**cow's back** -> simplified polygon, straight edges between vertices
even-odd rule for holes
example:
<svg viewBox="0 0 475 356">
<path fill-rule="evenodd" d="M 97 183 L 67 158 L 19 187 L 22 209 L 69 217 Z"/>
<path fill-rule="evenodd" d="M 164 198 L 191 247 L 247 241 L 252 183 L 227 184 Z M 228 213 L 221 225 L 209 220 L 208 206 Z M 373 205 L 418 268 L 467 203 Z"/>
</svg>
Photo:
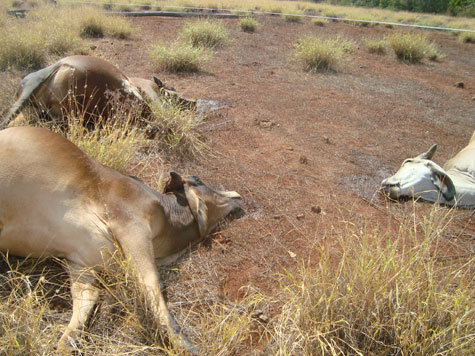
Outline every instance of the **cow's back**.
<svg viewBox="0 0 475 356">
<path fill-rule="evenodd" d="M 469 143 L 469 144 L 465 147 L 452 158 L 447 161 L 444 166 L 444 169 L 449 170 L 456 170 L 468 173 L 475 177 L 475 131 Z"/>
<path fill-rule="evenodd" d="M 73 144 L 64 138 L 45 129 L 29 127 L 16 127 L 0 131 L 0 250 L 23 256 L 27 255 L 38 256 L 50 255 L 65 257 L 79 264 L 90 265 L 98 262 L 98 252 L 106 243 L 102 235 L 107 229 L 101 217 L 100 206 L 97 189 L 98 171 L 101 167 Z"/>
</svg>

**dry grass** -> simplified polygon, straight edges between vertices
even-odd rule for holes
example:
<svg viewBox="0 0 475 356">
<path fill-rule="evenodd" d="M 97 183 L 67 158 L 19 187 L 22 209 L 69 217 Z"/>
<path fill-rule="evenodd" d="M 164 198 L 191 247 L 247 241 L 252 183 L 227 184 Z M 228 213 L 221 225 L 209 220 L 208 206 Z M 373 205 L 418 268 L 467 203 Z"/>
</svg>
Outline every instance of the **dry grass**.
<svg viewBox="0 0 475 356">
<path fill-rule="evenodd" d="M 244 354 L 250 340 L 259 340 L 269 354 L 281 356 L 296 355 L 375 355 L 390 354 L 471 355 L 473 351 L 473 331 L 475 327 L 475 311 L 473 307 L 474 271 L 474 257 L 464 252 L 456 257 L 442 245 L 452 214 L 450 209 L 435 207 L 421 219 L 411 216 L 404 218 L 396 232 L 389 232 L 385 229 L 342 222 L 340 236 L 336 241 L 322 240 L 315 252 L 319 257 L 318 264 L 310 266 L 303 262 L 297 270 L 282 272 L 280 291 L 271 297 L 250 290 L 238 305 L 221 299 L 209 287 L 215 287 L 213 266 L 206 266 L 210 280 L 206 286 L 194 270 L 197 265 L 211 263 L 198 255 L 198 263 L 182 262 L 179 268 L 161 268 L 161 274 L 169 284 L 179 283 L 181 287 L 169 286 L 170 308 L 189 337 L 198 347 L 200 355 L 219 355 Z M 3 262 L 0 287 L 0 345 L 7 355 L 52 354 L 57 339 L 70 314 L 69 298 L 64 275 L 59 268 L 32 259 L 18 260 L 10 258 L 8 266 Z M 106 271 L 98 275 L 102 291 L 100 306 L 93 314 L 87 330 L 78 344 L 79 351 L 85 354 L 156 354 L 162 351 L 167 355 L 181 355 L 184 351 L 170 344 L 162 344 L 160 334 L 152 319 L 129 264 L 118 254 Z M 281 306 L 269 323 L 263 323 L 258 318 L 260 306 Z M 59 301 L 64 306 L 61 311 L 56 310 Z"/>
<path fill-rule="evenodd" d="M 203 117 L 198 117 L 195 112 L 190 111 L 180 108 L 178 104 L 172 102 L 170 103 L 156 104 L 152 106 L 152 117 L 150 124 L 157 132 L 155 139 L 163 145 L 166 150 L 177 155 L 181 155 L 188 158 L 198 156 L 205 152 L 207 148 L 200 135 L 196 130 Z"/>
<path fill-rule="evenodd" d="M 90 38 L 111 37 L 121 39 L 127 39 L 131 37 L 134 31 L 134 29 L 128 21 L 122 17 L 106 15 L 98 11 L 98 8 L 88 7 L 81 7 L 76 9 L 78 16 L 75 20 L 79 22 L 79 32 L 81 37 Z"/>
<path fill-rule="evenodd" d="M 337 71 L 342 62 L 344 53 L 352 52 L 354 45 L 351 41 L 346 40 L 338 36 L 328 39 L 322 39 L 312 36 L 300 38 L 295 46 L 293 59 L 299 63 L 301 63 L 306 71 L 313 72 L 330 71 Z"/>
<path fill-rule="evenodd" d="M 381 55 L 386 54 L 386 51 L 387 43 L 385 40 L 368 38 L 364 40 L 364 42 L 369 52 L 369 53 L 373 53 Z"/>
<path fill-rule="evenodd" d="M 0 36 L 0 70 L 5 70 L 11 68 L 32 70 L 44 67 L 52 58 L 73 54 L 83 54 L 87 52 L 87 42 L 81 38 L 107 36 L 119 38 L 127 38 L 131 36 L 133 29 L 125 19 L 121 18 L 101 15 L 98 9 L 90 7 L 50 6 L 40 6 L 30 10 L 26 19 L 17 19 L 13 17 L 0 17 L 0 28 L 2 28 L 2 36 Z"/>
<path fill-rule="evenodd" d="M 320 245 L 318 266 L 310 267 L 303 262 L 298 272 L 290 271 L 283 275 L 280 298 L 283 304 L 282 311 L 277 317 L 273 326 L 274 355 L 346 355 L 351 354 L 366 355 L 409 354 L 432 355 L 471 355 L 473 351 L 473 331 L 475 327 L 475 314 L 473 295 L 475 261 L 473 257 L 457 258 L 444 257 L 444 248 L 440 246 L 446 227 L 450 222 L 450 210 L 435 207 L 430 214 L 416 226 L 412 216 L 401 224 L 398 233 L 386 233 L 377 228 L 348 224 L 346 230 L 333 248 L 329 248 L 328 243 Z"/>
<path fill-rule="evenodd" d="M 459 40 L 464 43 L 475 43 L 475 33 L 465 32 L 460 32 L 458 35 Z"/>
<path fill-rule="evenodd" d="M 202 47 L 212 49 L 216 49 L 230 43 L 230 36 L 229 31 L 222 22 L 207 20 L 200 20 L 198 21 L 188 22 L 181 31 L 181 36 L 184 41 L 191 43 L 192 46 L 198 48 Z"/>
<path fill-rule="evenodd" d="M 191 73 L 203 71 L 208 62 L 210 61 L 212 54 L 205 49 L 200 47 L 195 47 L 187 43 L 183 43 L 178 41 L 168 45 L 162 44 L 158 44 L 153 47 L 150 53 L 150 58 L 154 67 L 158 70 L 173 72 L 184 72 Z"/>
<path fill-rule="evenodd" d="M 255 18 L 250 16 L 246 16 L 246 17 L 241 18 L 239 22 L 241 29 L 245 32 L 253 33 L 259 29 L 261 25 L 259 23 Z"/>
<path fill-rule="evenodd" d="M 398 59 L 410 63 L 420 63 L 424 58 L 428 58 L 432 60 L 437 60 L 444 56 L 436 50 L 434 43 L 428 41 L 425 34 L 409 33 L 397 33 L 389 36 L 387 39 L 388 44 L 394 51 Z"/>
</svg>

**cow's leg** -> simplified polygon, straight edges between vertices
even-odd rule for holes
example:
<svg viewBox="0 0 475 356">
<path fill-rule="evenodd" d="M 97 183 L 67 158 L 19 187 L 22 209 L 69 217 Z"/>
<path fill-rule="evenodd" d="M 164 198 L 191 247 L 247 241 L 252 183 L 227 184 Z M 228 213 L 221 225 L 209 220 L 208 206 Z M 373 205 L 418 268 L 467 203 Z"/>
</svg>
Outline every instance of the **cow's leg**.
<svg viewBox="0 0 475 356">
<path fill-rule="evenodd" d="M 73 304 L 73 313 L 70 322 L 58 343 L 58 349 L 63 350 L 68 349 L 74 341 L 80 331 L 83 327 L 90 313 L 98 298 L 99 294 L 97 289 L 93 284 L 95 277 L 92 271 L 83 269 L 71 263 L 68 264 L 71 281 L 71 292 Z"/>
<path fill-rule="evenodd" d="M 178 342 L 179 345 L 187 349 L 190 353 L 195 354 L 197 353 L 196 349 L 188 339 L 182 334 L 178 325 L 173 317 L 170 313 L 167 306 L 162 292 L 160 286 L 159 274 L 155 262 L 153 250 L 152 239 L 148 237 L 128 234 L 126 240 L 122 241 L 119 240 L 121 245 L 133 264 L 134 269 L 140 283 L 143 287 L 147 303 L 151 309 L 154 315 L 155 321 L 159 323 L 163 330 L 167 330 L 172 340 Z"/>
</svg>

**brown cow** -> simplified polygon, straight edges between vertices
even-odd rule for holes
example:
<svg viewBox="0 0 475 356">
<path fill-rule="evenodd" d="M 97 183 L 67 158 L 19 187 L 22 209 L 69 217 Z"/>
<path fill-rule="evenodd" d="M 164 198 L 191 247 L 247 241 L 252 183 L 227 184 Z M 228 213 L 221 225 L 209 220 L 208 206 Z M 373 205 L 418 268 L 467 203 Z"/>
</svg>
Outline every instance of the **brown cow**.
<svg viewBox="0 0 475 356">
<path fill-rule="evenodd" d="M 124 73 L 108 62 L 96 57 L 77 55 L 64 58 L 53 64 L 38 71 L 28 74 L 22 81 L 17 99 L 8 112 L 4 121 L 0 124 L 0 128 L 5 128 L 13 119 L 17 117 L 26 104 L 30 104 L 54 118 L 62 118 L 63 113 L 74 111 L 80 115 L 84 115 L 85 124 L 95 125 L 99 117 L 107 119 L 111 116 L 118 103 L 130 102 L 139 104 L 145 113 L 150 113 L 148 104 L 158 102 L 162 96 L 171 97 L 180 105 L 192 109 L 196 108 L 196 101 L 180 97 L 173 89 L 164 85 L 158 78 L 154 77 L 154 81 L 140 78 L 128 78 Z"/>
<path fill-rule="evenodd" d="M 219 221 L 233 211 L 240 210 L 240 195 L 233 191 L 217 191 L 210 188 L 195 177 L 182 177 L 173 171 L 163 194 L 156 192 L 137 179 L 122 174 L 98 163 L 65 138 L 46 129 L 25 126 L 10 128 L 0 131 L 0 251 L 20 256 L 44 257 L 55 256 L 66 260 L 71 280 L 71 290 L 73 301 L 73 314 L 70 322 L 59 342 L 59 347 L 64 348 L 83 326 L 98 297 L 98 290 L 93 284 L 95 279 L 94 272 L 103 269 L 118 245 L 130 260 L 146 293 L 147 300 L 157 322 L 167 330 L 183 346 L 193 351 L 192 345 L 181 333 L 174 319 L 169 312 L 160 288 L 159 276 L 155 263 L 155 258 L 168 263 L 172 257 L 206 236 L 215 228 Z"/>
</svg>

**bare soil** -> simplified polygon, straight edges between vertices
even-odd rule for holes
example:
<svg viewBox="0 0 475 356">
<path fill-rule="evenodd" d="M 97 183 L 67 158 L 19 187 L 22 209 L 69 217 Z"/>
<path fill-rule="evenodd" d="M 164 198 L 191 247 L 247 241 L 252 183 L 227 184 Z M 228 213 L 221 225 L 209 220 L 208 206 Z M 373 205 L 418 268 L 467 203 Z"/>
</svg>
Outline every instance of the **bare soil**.
<svg viewBox="0 0 475 356">
<path fill-rule="evenodd" d="M 341 233 L 347 223 L 390 229 L 401 218 L 416 210 L 419 215 L 428 214 L 431 204 L 410 202 L 397 204 L 385 200 L 378 192 L 380 181 L 395 172 L 403 160 L 425 151 L 435 142 L 439 147 L 434 160 L 441 164 L 466 145 L 475 128 L 475 44 L 461 44 L 451 33 L 427 32 L 428 36 L 446 56 L 442 61 L 411 65 L 398 61 L 390 49 L 386 55 L 369 54 L 362 39 L 369 37 L 381 37 L 401 30 L 382 26 L 365 27 L 344 23 L 330 23 L 320 28 L 307 20 L 302 23 L 290 23 L 279 17 L 258 18 L 263 25 L 257 33 L 242 32 L 236 19 L 224 20 L 233 40 L 230 45 L 217 50 L 207 71 L 199 74 L 181 75 L 155 71 L 147 55 L 156 42 L 175 40 L 186 19 L 150 17 L 130 19 L 139 30 L 131 40 L 95 39 L 92 52 L 113 62 L 129 75 L 150 78 L 155 75 L 187 97 L 216 100 L 225 106 L 209 113 L 199 129 L 211 150 L 203 157 L 188 159 L 169 156 L 156 164 L 159 171 L 173 169 L 181 173 L 196 175 L 213 187 L 238 191 L 243 196 L 244 217 L 231 223 L 196 250 L 182 263 L 183 271 L 166 279 L 172 306 L 191 276 L 202 283 L 200 292 L 208 297 L 237 302 L 250 290 L 258 290 L 271 295 L 278 290 L 278 273 L 297 268 L 302 259 L 313 263 L 318 260 L 314 247 L 325 239 L 330 241 Z M 349 53 L 337 72 L 307 73 L 297 64 L 290 61 L 294 43 L 303 35 L 330 36 L 338 35 L 356 42 L 355 53 Z M 467 253 L 473 253 L 475 232 L 473 211 L 457 210 L 447 234 L 447 245 L 461 244 Z M 456 87 L 462 81 L 464 88 Z"/>
</svg>

